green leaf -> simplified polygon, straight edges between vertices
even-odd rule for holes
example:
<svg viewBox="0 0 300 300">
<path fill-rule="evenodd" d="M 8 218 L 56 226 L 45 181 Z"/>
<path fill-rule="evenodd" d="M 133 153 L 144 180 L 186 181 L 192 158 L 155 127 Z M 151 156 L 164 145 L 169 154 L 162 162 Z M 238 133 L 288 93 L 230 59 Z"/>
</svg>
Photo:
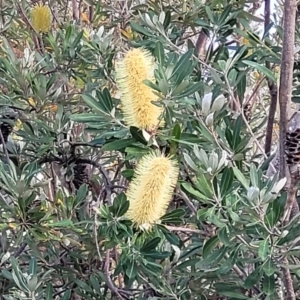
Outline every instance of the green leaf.
<svg viewBox="0 0 300 300">
<path fill-rule="evenodd" d="M 131 178 L 132 178 L 134 174 L 134 170 L 130 169 L 126 169 L 128 170 L 124 170 L 121 172 L 122 176 L 129 180 L 131 180 Z"/>
<path fill-rule="evenodd" d="M 288 234 L 279 240 L 277 244 L 280 246 L 288 243 L 293 240 L 299 235 L 300 229 L 300 224 L 298 224 L 289 229 Z"/>
<path fill-rule="evenodd" d="M 234 127 L 232 137 L 232 147 L 235 152 L 242 139 L 240 135 L 243 122 L 242 118 L 243 117 L 239 116 L 236 121 L 234 125 Z"/>
<path fill-rule="evenodd" d="M 80 288 L 86 292 L 91 293 L 93 293 L 93 291 L 91 287 L 81 280 L 80 280 L 76 278 L 71 279 L 73 280 L 73 282 L 77 284 Z"/>
<path fill-rule="evenodd" d="M 202 208 L 198 210 L 197 213 L 197 217 L 198 221 L 200 221 L 201 222 L 206 220 L 208 210 L 210 209 L 207 208 Z"/>
<path fill-rule="evenodd" d="M 235 176 L 244 187 L 244 188 L 248 190 L 249 188 L 249 184 L 247 179 L 246 178 L 237 167 L 233 167 L 233 171 Z"/>
<path fill-rule="evenodd" d="M 209 255 L 210 255 L 212 251 L 216 248 L 220 241 L 218 236 L 215 236 L 211 238 L 204 244 L 203 249 L 203 258 L 205 258 Z"/>
<path fill-rule="evenodd" d="M 199 259 L 197 258 L 193 259 L 190 259 L 183 262 L 176 266 L 176 269 L 180 270 L 183 269 L 194 267 L 196 264 L 197 263 L 199 262 Z M 199 247 L 198 248 L 199 250 Z"/>
<path fill-rule="evenodd" d="M 165 57 L 163 44 L 159 41 L 157 41 L 155 47 L 154 52 L 154 56 L 156 57 L 159 64 L 162 65 L 164 64 Z"/>
<path fill-rule="evenodd" d="M 90 277 L 90 281 L 92 286 L 96 293 L 99 293 L 97 294 L 101 293 L 101 288 L 99 282 L 99 278 L 97 278 L 93 273 Z"/>
<path fill-rule="evenodd" d="M 99 115 L 94 114 L 90 113 L 83 113 L 79 114 L 74 114 L 70 116 L 70 120 L 77 122 L 84 123 L 93 122 L 97 123 L 99 122 L 103 122 L 104 120 L 104 118 L 99 116 Z"/>
<path fill-rule="evenodd" d="M 88 192 L 88 188 L 87 184 L 83 184 L 83 186 L 82 184 L 76 194 L 76 196 L 74 202 L 77 205 L 81 203 L 85 200 L 86 197 Z"/>
<path fill-rule="evenodd" d="M 283 213 L 284 209 L 284 204 L 286 201 L 287 194 L 285 193 L 284 193 L 280 196 L 281 197 L 276 199 L 268 205 L 267 213 L 264 218 L 265 222 L 269 227 L 269 229 L 271 229 L 276 225 Z"/>
<path fill-rule="evenodd" d="M 257 267 L 253 272 L 249 274 L 245 281 L 244 286 L 247 290 L 248 289 L 254 286 L 262 277 L 263 272 L 262 271 L 261 267 Z"/>
<path fill-rule="evenodd" d="M 200 191 L 205 195 L 207 199 L 212 199 L 213 197 L 213 192 L 212 183 L 208 180 L 210 179 L 206 178 L 205 174 L 201 173 L 202 174 L 199 174 L 197 179 L 195 183 L 194 184 L 198 191 Z"/>
<path fill-rule="evenodd" d="M 73 224 L 72 220 L 60 220 L 62 221 L 52 222 L 50 223 L 49 221 L 46 225 L 50 227 L 69 227 L 73 226 Z"/>
<path fill-rule="evenodd" d="M 143 246 L 141 247 L 140 251 L 143 252 L 147 252 L 156 248 L 160 242 L 162 238 L 156 237 L 155 238 L 149 241 L 145 242 Z"/>
<path fill-rule="evenodd" d="M 71 48 L 75 49 L 78 45 L 83 36 L 84 31 L 82 30 L 76 37 L 73 42 L 71 46 Z"/>
<path fill-rule="evenodd" d="M 127 211 L 129 207 L 129 201 L 127 201 L 127 198 L 125 194 L 124 193 L 120 193 L 115 199 L 113 203 L 114 211 L 114 213 L 116 217 L 120 217 L 124 215 Z"/>
<path fill-rule="evenodd" d="M 251 163 L 250 168 L 250 175 L 252 186 L 257 187 L 259 188 L 260 186 L 259 182 L 258 173 L 254 163 Z"/>
<path fill-rule="evenodd" d="M 46 300 L 53 300 L 54 298 L 54 292 L 53 285 L 49 283 L 47 284 L 46 293 Z"/>
<path fill-rule="evenodd" d="M 174 99 L 179 98 L 183 98 L 191 95 L 198 91 L 200 91 L 204 89 L 204 84 L 201 82 L 197 82 L 199 83 L 192 83 L 187 86 L 182 93 L 179 94 L 175 96 L 173 96 Z"/>
<path fill-rule="evenodd" d="M 272 276 L 268 277 L 270 276 L 266 276 L 264 277 L 263 286 L 263 290 L 265 294 L 269 295 L 273 295 L 275 291 L 275 279 L 273 274 Z"/>
<path fill-rule="evenodd" d="M 270 252 L 269 243 L 268 239 L 266 239 L 262 241 L 259 243 L 258 256 L 262 259 L 260 260 L 265 261 L 268 256 Z"/>
<path fill-rule="evenodd" d="M 181 183 L 181 187 L 184 188 L 182 189 L 194 197 L 196 198 L 194 199 L 201 200 L 203 202 L 208 201 L 206 200 L 211 200 L 199 191 L 193 188 L 190 183 Z"/>
<path fill-rule="evenodd" d="M 216 21 L 212 12 L 209 6 L 207 5 L 205 5 L 205 9 L 208 17 L 212 24 L 216 24 Z"/>
<path fill-rule="evenodd" d="M 219 293 L 220 294 L 227 297 L 230 297 L 230 299 L 235 299 L 233 300 L 240 299 L 251 299 L 247 296 L 246 296 L 243 294 L 239 292 L 235 291 L 218 291 Z"/>
<path fill-rule="evenodd" d="M 232 9 L 232 5 L 226 5 L 225 8 L 222 13 L 219 17 L 218 24 L 220 27 L 226 24 L 227 23 L 223 23 L 226 21 L 227 22 L 226 20 L 230 13 L 231 13 Z"/>
<path fill-rule="evenodd" d="M 105 106 L 107 112 L 110 113 L 113 109 L 114 108 L 111 96 L 109 90 L 106 88 L 104 88 L 102 92 L 102 97 L 101 97 L 103 101 L 103 103 Z"/>
<path fill-rule="evenodd" d="M 176 235 L 172 233 L 166 228 L 162 225 L 157 225 L 157 229 L 163 233 L 169 243 L 173 245 L 177 245 L 178 247 L 179 243 L 179 239 Z"/>
<path fill-rule="evenodd" d="M 143 253 L 143 257 L 148 258 L 155 259 L 155 260 L 159 259 L 160 260 L 168 258 L 170 256 L 170 252 L 164 251 L 165 252 L 151 251 L 149 252 Z"/>
<path fill-rule="evenodd" d="M 140 267 L 145 274 L 152 276 L 157 276 L 157 274 L 160 274 L 162 267 L 159 265 L 145 260 L 139 267 Z"/>
<path fill-rule="evenodd" d="M 178 225 L 183 223 L 185 212 L 183 209 L 177 209 L 175 210 L 170 212 L 161 217 L 161 223 L 163 224 L 170 223 L 174 224 L 178 224 Z"/>
<path fill-rule="evenodd" d="M 35 257 L 32 257 L 30 261 L 29 268 L 29 274 L 36 275 L 37 273 L 37 262 Z"/>
<path fill-rule="evenodd" d="M 142 129 L 141 131 L 139 128 L 131 126 L 130 129 L 129 129 L 132 136 L 136 141 L 142 143 L 143 145 L 147 145 L 148 143 L 145 139 L 143 135 Z"/>
<path fill-rule="evenodd" d="M 232 168 L 227 167 L 224 171 L 223 171 L 221 180 L 220 185 L 220 189 L 221 197 L 223 198 L 230 190 L 230 189 L 232 186 L 234 175 Z"/>
<path fill-rule="evenodd" d="M 90 95 L 84 94 L 82 96 L 83 99 L 89 107 L 93 109 L 102 114 L 107 115 L 108 115 L 109 112 L 106 112 L 97 100 Z"/>
<path fill-rule="evenodd" d="M 271 258 L 270 258 L 264 263 L 263 268 L 264 271 L 267 276 L 271 276 L 272 275 L 276 272 L 277 268 Z"/>
<path fill-rule="evenodd" d="M 175 66 L 172 72 L 172 77 L 176 76 L 177 79 L 181 77 L 181 74 L 186 72 L 187 66 L 191 57 L 193 53 L 193 49 L 189 49 L 184 55 L 183 54 Z M 176 84 L 178 85 L 181 81 Z"/>
<path fill-rule="evenodd" d="M 270 79 L 276 83 L 277 81 L 275 75 L 267 68 L 263 65 L 252 61 L 247 60 L 243 60 L 243 63 L 251 67 L 255 68 L 260 72 Z"/>
<path fill-rule="evenodd" d="M 219 263 L 219 261 L 223 258 L 227 251 L 227 247 L 226 246 L 222 246 L 220 249 L 216 250 L 210 254 L 205 258 L 203 260 L 196 264 L 196 267 L 200 269 L 206 269 L 210 267 L 214 266 Z"/>
<path fill-rule="evenodd" d="M 127 262 L 127 264 L 125 272 L 127 276 L 131 279 L 131 278 L 135 278 L 137 274 L 137 266 L 135 262 L 136 261 L 131 260 Z"/>
<path fill-rule="evenodd" d="M 71 290 L 67 290 L 64 294 L 62 298 L 60 299 L 63 300 L 70 300 L 71 298 Z"/>
<path fill-rule="evenodd" d="M 151 37 L 154 35 L 149 31 L 144 28 L 144 27 L 133 21 L 129 21 L 130 23 L 130 25 L 132 29 L 133 30 L 146 36 Z"/>
<path fill-rule="evenodd" d="M 242 74 L 240 79 L 237 84 L 237 93 L 239 98 L 241 102 L 243 101 L 246 90 L 247 84 L 247 78 L 246 74 Z"/>
<path fill-rule="evenodd" d="M 193 170 L 197 172 L 199 172 L 199 170 L 196 164 L 195 165 L 194 159 L 191 158 L 187 153 L 183 153 L 184 159 L 189 167 Z"/>
<path fill-rule="evenodd" d="M 203 19 L 198 18 L 198 19 L 195 20 L 195 24 L 197 24 L 199 26 L 209 28 L 209 23 L 208 23 Z"/>
<path fill-rule="evenodd" d="M 173 128 L 171 136 L 177 140 L 180 140 L 181 136 L 181 128 L 180 124 L 176 123 Z M 170 153 L 171 155 L 176 153 L 178 145 L 178 142 L 177 142 L 173 140 L 171 140 L 170 147 Z"/>
<path fill-rule="evenodd" d="M 226 226 L 225 226 L 218 231 L 218 235 L 220 242 L 227 246 L 230 246 L 231 244 L 229 237 L 228 230 Z"/>
<path fill-rule="evenodd" d="M 102 151 L 113 151 L 122 150 L 136 142 L 135 139 L 131 138 L 129 139 L 119 140 L 111 142 L 110 142 L 106 144 L 102 147 Z"/>
<path fill-rule="evenodd" d="M 221 274 L 226 274 L 231 271 L 234 265 L 235 265 L 239 255 L 240 246 L 236 247 L 234 251 L 230 254 L 229 258 L 225 260 L 225 262 L 219 267 L 219 271 L 217 271 Z"/>
<path fill-rule="evenodd" d="M 175 96 L 182 92 L 188 87 L 190 82 L 188 81 L 190 80 L 183 80 L 172 92 L 171 97 L 172 95 L 175 99 Z M 180 98 L 180 96 L 177 97 Z"/>
</svg>

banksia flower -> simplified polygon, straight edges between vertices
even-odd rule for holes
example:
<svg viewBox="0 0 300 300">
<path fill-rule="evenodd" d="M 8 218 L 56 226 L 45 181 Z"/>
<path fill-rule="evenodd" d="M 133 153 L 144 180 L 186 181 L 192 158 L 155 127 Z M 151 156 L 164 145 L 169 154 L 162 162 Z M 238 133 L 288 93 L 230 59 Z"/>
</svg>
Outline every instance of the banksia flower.
<svg viewBox="0 0 300 300">
<path fill-rule="evenodd" d="M 0 129 L 3 137 L 4 143 L 7 143 L 9 135 L 12 133 L 13 129 L 14 123 L 16 119 L 16 113 L 14 112 L 11 113 L 7 112 L 7 113 L 0 116 L 0 120 L 1 119 L 4 121 L 0 121 Z M 2 144 L 2 140 L 0 138 L 0 144 Z"/>
<path fill-rule="evenodd" d="M 179 173 L 179 168 L 177 162 L 165 156 L 158 156 L 152 153 L 143 157 L 138 164 L 134 177 L 127 191 L 127 198 L 130 204 L 127 213 L 127 217 L 137 225 L 144 229 L 148 229 L 164 215 L 171 199 L 173 191 L 176 185 Z"/>
<path fill-rule="evenodd" d="M 50 30 L 51 26 L 52 18 L 50 8 L 46 5 L 39 4 L 35 6 L 35 7 L 32 11 L 32 25 L 34 29 L 38 32 L 46 33 Z"/>
<path fill-rule="evenodd" d="M 286 139 L 286 144 L 285 142 L 286 147 L 285 151 L 287 159 L 287 164 L 291 166 L 298 165 L 300 164 L 300 129 L 296 129 L 295 131 L 291 132 L 287 132 Z"/>
<path fill-rule="evenodd" d="M 152 101 L 158 101 L 158 97 L 153 92 L 151 88 L 144 84 L 144 80 L 148 80 L 153 81 L 154 75 L 154 61 L 152 55 L 147 50 L 141 49 L 134 49 L 127 52 L 125 56 L 121 62 L 119 62 L 116 69 L 117 81 L 119 88 L 122 94 L 121 99 L 122 107 L 127 125 L 137 127 L 141 129 L 152 130 L 159 125 L 162 126 L 163 122 L 159 120 L 163 110 L 159 107 L 152 103 Z"/>
<path fill-rule="evenodd" d="M 86 183 L 87 184 L 89 182 L 88 175 L 86 171 L 86 165 L 84 164 L 76 164 L 74 167 L 74 176 L 73 183 L 77 191 L 79 189 L 82 184 Z"/>
</svg>

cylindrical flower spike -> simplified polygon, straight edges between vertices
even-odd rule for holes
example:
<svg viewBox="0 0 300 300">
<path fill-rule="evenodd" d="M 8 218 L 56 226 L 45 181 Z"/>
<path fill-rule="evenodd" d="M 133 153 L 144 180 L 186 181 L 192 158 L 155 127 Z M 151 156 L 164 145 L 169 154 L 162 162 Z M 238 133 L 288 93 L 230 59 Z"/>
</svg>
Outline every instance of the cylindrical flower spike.
<svg viewBox="0 0 300 300">
<path fill-rule="evenodd" d="M 32 25 L 34 29 L 38 32 L 46 33 L 50 30 L 52 21 L 52 17 L 50 9 L 47 5 L 38 4 L 35 7 L 32 11 Z"/>
<path fill-rule="evenodd" d="M 159 120 L 163 111 L 163 107 L 159 107 L 151 102 L 159 100 L 151 88 L 144 84 L 144 80 L 148 80 L 153 81 L 154 77 L 154 59 L 149 51 L 140 48 L 128 51 L 123 59 L 118 64 L 116 70 L 116 75 L 117 83 L 122 94 L 121 99 L 122 109 L 124 113 L 125 120 L 127 125 L 137 127 L 141 129 L 152 130 L 157 127 L 163 126 L 163 120 Z"/>
<path fill-rule="evenodd" d="M 148 229 L 164 215 L 172 197 L 173 191 L 177 183 L 179 172 L 179 167 L 176 161 L 168 157 L 152 153 L 143 157 L 139 163 L 135 172 L 133 180 L 131 182 L 127 191 L 127 198 L 130 204 L 126 214 L 128 218 L 141 228 Z"/>
</svg>

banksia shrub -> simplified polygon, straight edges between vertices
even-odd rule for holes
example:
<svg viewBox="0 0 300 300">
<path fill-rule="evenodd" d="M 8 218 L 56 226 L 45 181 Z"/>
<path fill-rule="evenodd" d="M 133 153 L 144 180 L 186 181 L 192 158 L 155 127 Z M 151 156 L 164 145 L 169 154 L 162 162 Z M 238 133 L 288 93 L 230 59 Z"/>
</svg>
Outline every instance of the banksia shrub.
<svg viewBox="0 0 300 300">
<path fill-rule="evenodd" d="M 127 198 L 130 204 L 127 214 L 127 217 L 137 225 L 147 230 L 164 215 L 171 199 L 173 191 L 176 185 L 179 173 L 179 168 L 177 162 L 168 157 L 157 155 L 151 152 L 151 154 L 144 156 L 138 164 L 134 177 L 129 186 L 127 193 Z"/>
<path fill-rule="evenodd" d="M 127 52 L 123 60 L 118 63 L 116 71 L 117 75 L 117 83 L 122 94 L 121 97 L 122 108 L 127 125 L 137 127 L 141 129 L 152 130 L 158 126 L 162 126 L 163 124 L 162 120 L 159 120 L 163 110 L 151 102 L 158 101 L 158 97 L 154 94 L 152 89 L 146 85 L 143 81 L 147 79 L 148 80 L 153 81 L 154 75 L 154 60 L 149 51 L 142 49 L 134 49 Z"/>
<path fill-rule="evenodd" d="M 50 30 L 51 26 L 52 19 L 51 14 L 50 8 L 46 5 L 37 4 L 35 7 L 32 11 L 32 25 L 33 27 L 37 32 L 46 33 Z"/>
</svg>

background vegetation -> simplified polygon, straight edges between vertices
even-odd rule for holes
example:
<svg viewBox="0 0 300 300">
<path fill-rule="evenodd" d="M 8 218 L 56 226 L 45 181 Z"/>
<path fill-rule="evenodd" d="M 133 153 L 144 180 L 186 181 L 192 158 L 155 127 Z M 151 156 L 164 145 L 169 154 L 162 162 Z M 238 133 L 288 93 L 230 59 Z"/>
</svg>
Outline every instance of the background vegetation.
<svg viewBox="0 0 300 300">
<path fill-rule="evenodd" d="M 297 184 L 285 187 L 286 178 L 276 171 L 278 167 L 270 154 L 278 142 L 278 110 L 276 106 L 281 67 L 282 45 L 289 46 L 283 25 L 283 3 L 273 2 L 270 22 L 270 1 L 201 1 L 197 0 L 175 1 L 154 0 L 118 1 L 48 1 L 52 18 L 49 31 L 39 33 L 33 26 L 32 11 L 37 1 L 1 0 L 0 5 L 0 105 L 1 121 L 0 205 L 1 209 L 0 228 L 0 292 L 2 299 L 202 299 L 300 299 L 299 238 L 300 227 L 296 204 L 290 200 L 297 190 Z M 180 163 L 180 177 L 167 213 L 153 230 L 144 232 L 135 228 L 124 216 L 128 208 L 125 193 L 139 159 L 155 147 L 155 140 L 162 152 L 174 154 Z M 154 82 L 151 86 L 162 100 L 166 126 L 154 137 L 147 137 L 136 128 L 124 125 L 120 102 L 120 93 L 115 81 L 115 64 L 129 48 L 144 47 L 152 53 L 158 63 Z M 296 22 L 295 46 L 296 50 L 293 77 L 293 102 L 299 102 L 298 72 L 299 28 Z M 281 145 L 285 140 L 286 125 L 281 122 Z M 286 199 L 295 209 L 287 219 Z M 293 14 L 287 20 L 293 25 Z M 293 64 L 293 57 L 285 56 Z M 297 150 L 291 157 L 297 159 Z"/>
</svg>

